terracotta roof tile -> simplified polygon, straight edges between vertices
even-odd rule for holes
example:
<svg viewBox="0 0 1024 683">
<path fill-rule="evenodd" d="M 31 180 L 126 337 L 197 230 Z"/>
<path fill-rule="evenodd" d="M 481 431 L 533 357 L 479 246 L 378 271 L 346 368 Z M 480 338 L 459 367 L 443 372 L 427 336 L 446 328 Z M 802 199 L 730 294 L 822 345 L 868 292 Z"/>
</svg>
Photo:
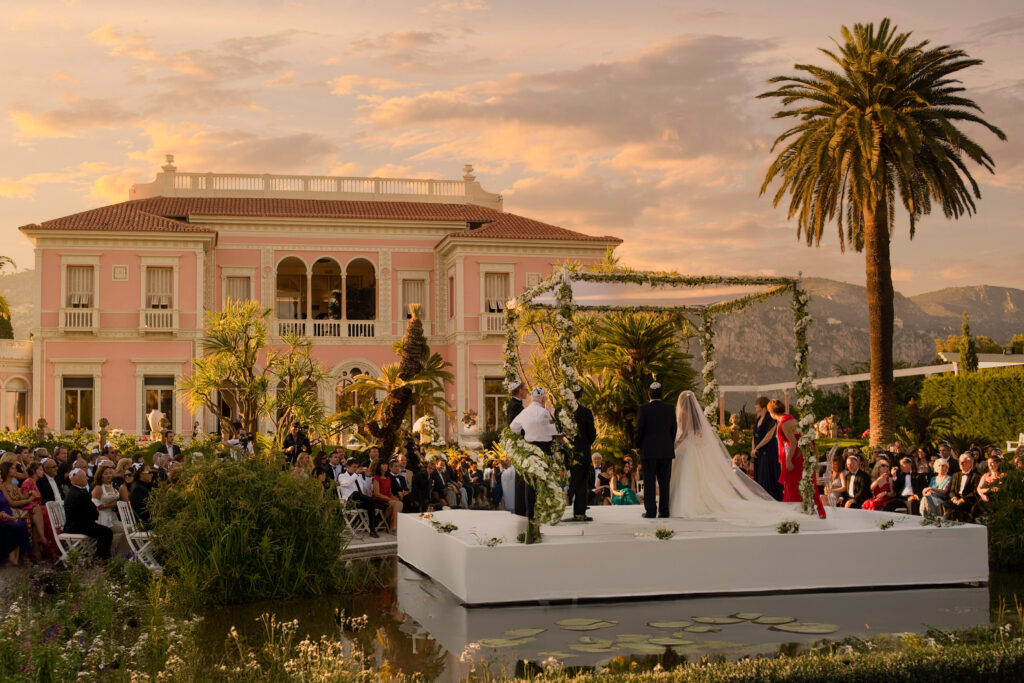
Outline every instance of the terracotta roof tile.
<svg viewBox="0 0 1024 683">
<path fill-rule="evenodd" d="M 520 216 L 470 204 L 254 198 L 179 198 L 155 197 L 112 205 L 28 226 L 22 229 L 196 232 L 201 233 L 214 231 L 178 219 L 205 216 L 320 218 L 428 221 L 468 223 L 477 226 L 449 234 L 454 237 L 622 242 L 618 238 L 591 236 Z"/>
</svg>

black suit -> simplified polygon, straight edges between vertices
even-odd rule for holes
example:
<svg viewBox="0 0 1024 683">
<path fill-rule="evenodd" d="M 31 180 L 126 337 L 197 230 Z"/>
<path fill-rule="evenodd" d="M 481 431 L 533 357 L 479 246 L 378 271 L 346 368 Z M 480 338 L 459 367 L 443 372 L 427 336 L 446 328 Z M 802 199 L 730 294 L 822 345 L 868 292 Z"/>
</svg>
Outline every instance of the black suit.
<svg viewBox="0 0 1024 683">
<path fill-rule="evenodd" d="M 844 485 L 842 492 L 839 495 L 839 505 L 845 507 L 847 502 L 851 500 L 855 503 L 850 507 L 861 508 L 864 502 L 872 497 L 870 476 L 863 469 L 859 469 L 856 473 L 852 475 L 847 472 L 843 481 Z M 850 479 L 851 475 L 854 479 L 853 490 L 853 496 L 850 495 Z"/>
<path fill-rule="evenodd" d="M 566 465 L 569 471 L 570 479 L 568 494 L 568 502 L 572 504 L 574 517 L 585 516 L 589 495 L 593 488 L 593 472 L 591 464 L 591 447 L 597 436 L 594 418 L 592 411 L 584 405 L 579 404 L 574 415 L 579 432 L 573 441 L 571 452 L 566 455 Z"/>
<path fill-rule="evenodd" d="M 973 520 L 972 509 L 978 501 L 977 488 L 980 481 L 980 475 L 973 470 L 966 474 L 960 471 L 953 475 L 951 486 L 949 492 L 949 501 L 943 504 L 944 511 L 946 516 L 965 522 Z M 962 484 L 966 478 L 966 483 L 963 487 L 963 494 L 960 493 Z M 962 499 L 962 503 L 953 503 L 954 499 Z"/>
<path fill-rule="evenodd" d="M 157 448 L 156 453 L 162 453 L 166 454 L 170 456 L 172 460 L 181 454 L 182 452 L 179 446 L 172 444 L 168 447 L 166 444 L 162 444 Z"/>
<path fill-rule="evenodd" d="M 55 501 L 56 497 L 55 493 L 47 477 L 43 475 L 37 482 L 37 487 L 40 493 L 42 502 L 45 506 L 45 503 Z M 60 482 L 55 476 L 54 480 Z"/>
<path fill-rule="evenodd" d="M 83 534 L 96 540 L 96 556 L 102 559 L 109 558 L 113 533 L 111 529 L 97 523 L 98 511 L 92 500 L 90 491 L 72 485 L 65 500 L 65 512 L 66 522 L 62 532 L 76 534 Z"/>
<path fill-rule="evenodd" d="M 524 410 L 524 405 L 521 399 L 513 396 L 507 400 L 505 408 L 506 410 L 506 424 L 510 425 L 513 420 Z"/>
<path fill-rule="evenodd" d="M 308 437 L 300 430 L 297 436 L 290 432 L 284 439 L 282 448 L 291 464 L 294 465 L 299 454 L 304 450 L 308 453 L 312 452 L 310 443 Z M 291 451 L 287 450 L 292 447 Z"/>
<path fill-rule="evenodd" d="M 892 483 L 893 500 L 886 504 L 884 508 L 887 511 L 891 511 L 902 504 L 906 504 L 908 513 L 913 514 L 918 514 L 919 505 L 923 490 L 927 486 L 929 481 L 928 476 L 920 473 L 910 473 L 912 492 L 919 498 L 916 500 L 909 500 L 905 497 L 901 495 L 906 485 L 906 477 L 907 473 L 900 471 L 896 475 Z"/>
<path fill-rule="evenodd" d="M 639 450 L 644 477 L 644 503 L 647 517 L 654 517 L 656 512 L 656 489 L 661 492 L 657 502 L 657 515 L 664 517 L 669 517 L 669 490 L 672 460 L 675 456 L 675 440 L 677 428 L 675 412 L 671 406 L 659 399 L 654 399 L 639 407 L 637 411 L 634 445 Z"/>
<path fill-rule="evenodd" d="M 150 518 L 148 510 L 148 498 L 151 491 L 151 486 L 141 481 L 137 481 L 133 485 L 129 495 L 130 505 L 136 517 L 144 526 L 148 526 L 150 522 Z"/>
</svg>

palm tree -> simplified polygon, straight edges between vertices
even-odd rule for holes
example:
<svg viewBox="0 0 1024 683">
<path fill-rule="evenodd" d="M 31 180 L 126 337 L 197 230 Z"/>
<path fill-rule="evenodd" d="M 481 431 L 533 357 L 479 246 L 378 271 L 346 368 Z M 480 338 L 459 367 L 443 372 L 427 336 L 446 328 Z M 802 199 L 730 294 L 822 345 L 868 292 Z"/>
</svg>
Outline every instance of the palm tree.
<svg viewBox="0 0 1024 683">
<path fill-rule="evenodd" d="M 9 304 L 9 303 L 4 295 L 0 295 L 0 318 L 9 319 L 11 314 Z M 12 269 L 16 268 L 16 264 L 11 257 L 4 255 L 0 255 L 0 272 L 8 265 L 12 267 Z"/>
<path fill-rule="evenodd" d="M 797 122 L 777 138 L 772 148 L 785 145 L 768 169 L 761 193 L 777 178 L 782 182 L 773 200 L 776 206 L 789 194 L 788 218 L 797 217 L 798 238 L 802 233 L 809 246 L 819 244 L 825 224 L 836 220 L 841 250 L 848 244 L 865 253 L 867 294 L 870 324 L 871 380 L 870 423 L 872 444 L 888 441 L 895 430 L 892 350 L 894 311 L 889 242 L 898 201 L 908 211 L 912 238 L 919 218 L 930 213 L 935 201 L 948 219 L 973 214 L 980 190 L 965 162 L 969 159 L 992 173 L 995 165 L 989 154 L 956 126 L 959 121 L 979 124 L 1005 141 L 1004 133 L 978 116 L 981 108 L 966 96 L 954 73 L 983 63 L 947 46 L 929 47 L 929 41 L 910 44 L 910 33 L 898 33 L 885 18 L 875 31 L 874 24 L 855 25 L 851 33 L 844 25 L 838 51 L 821 50 L 834 64 L 833 70 L 803 63 L 793 67 L 806 75 L 778 76 L 768 82 L 782 85 L 758 97 L 780 99 L 784 107 L 774 118 L 793 118 Z"/>
</svg>

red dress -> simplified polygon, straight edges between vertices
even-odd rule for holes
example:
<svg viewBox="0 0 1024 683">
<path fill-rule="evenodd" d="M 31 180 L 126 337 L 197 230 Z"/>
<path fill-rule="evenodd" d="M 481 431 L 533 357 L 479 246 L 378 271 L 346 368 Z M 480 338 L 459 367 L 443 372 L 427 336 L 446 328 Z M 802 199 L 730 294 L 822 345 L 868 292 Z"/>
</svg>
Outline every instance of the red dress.
<svg viewBox="0 0 1024 683">
<path fill-rule="evenodd" d="M 781 472 L 779 480 L 783 487 L 783 495 L 782 502 L 802 502 L 799 486 L 803 473 L 803 458 L 797 443 L 790 444 L 783 431 L 782 426 L 785 422 L 796 420 L 792 415 L 787 414 L 778 419 L 777 437 L 780 466 Z M 788 446 L 794 453 L 792 458 L 793 470 L 786 470 L 786 450 Z M 800 435 L 796 434 L 798 440 Z"/>
<path fill-rule="evenodd" d="M 876 489 L 873 498 L 866 501 L 862 504 L 862 509 L 867 510 L 874 510 L 879 511 L 884 509 L 885 504 L 892 500 L 892 487 L 891 480 L 886 480 L 883 484 Z"/>
</svg>

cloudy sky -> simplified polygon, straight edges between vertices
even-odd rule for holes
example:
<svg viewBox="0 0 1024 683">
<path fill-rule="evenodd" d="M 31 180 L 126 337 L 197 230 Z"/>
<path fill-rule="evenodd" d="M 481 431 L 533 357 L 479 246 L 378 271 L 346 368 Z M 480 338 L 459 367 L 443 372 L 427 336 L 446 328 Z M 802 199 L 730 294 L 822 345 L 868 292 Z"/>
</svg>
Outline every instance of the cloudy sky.
<svg viewBox="0 0 1024 683">
<path fill-rule="evenodd" d="M 150 181 L 168 152 L 182 171 L 259 172 L 456 178 L 472 162 L 485 189 L 504 193 L 508 210 L 589 233 L 624 237 L 620 253 L 629 265 L 698 273 L 802 273 L 863 283 L 863 257 L 841 253 L 833 231 L 817 249 L 802 246 L 791 223 L 758 193 L 779 123 L 771 120 L 772 104 L 754 100 L 770 75 L 792 73 L 792 64 L 824 61 L 816 48 L 827 47 L 842 25 L 891 18 L 918 37 L 964 48 L 986 63 L 965 74 L 965 83 L 987 117 L 1011 137 L 1006 143 L 974 130 L 997 162 L 997 174 L 978 173 L 983 195 L 977 216 L 954 223 L 940 216 L 926 219 L 911 244 L 905 217 L 898 217 L 894 246 L 895 287 L 908 295 L 954 285 L 987 284 L 1023 287 L 1024 161 L 1024 13 L 1018 0 L 861 2 L 787 0 L 731 2 L 564 0 L 283 0 L 138 2 L 87 0 L 0 1 L 0 251 L 30 266 L 32 249 L 16 227 L 126 199 L 128 185 Z"/>
</svg>

